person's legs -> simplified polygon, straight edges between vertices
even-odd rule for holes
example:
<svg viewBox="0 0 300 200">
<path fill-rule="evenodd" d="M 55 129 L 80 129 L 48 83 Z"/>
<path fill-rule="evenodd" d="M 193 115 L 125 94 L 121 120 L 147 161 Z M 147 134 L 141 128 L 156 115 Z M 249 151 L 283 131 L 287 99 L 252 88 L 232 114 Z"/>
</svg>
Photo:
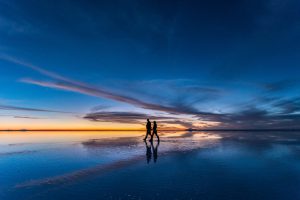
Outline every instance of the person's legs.
<svg viewBox="0 0 300 200">
<path fill-rule="evenodd" d="M 153 141 L 153 136 L 154 134 L 152 132 L 150 141 Z"/>
<path fill-rule="evenodd" d="M 160 140 L 158 135 L 156 130 L 155 133 L 155 134 L 158 140 Z"/>
<path fill-rule="evenodd" d="M 144 140 L 146 140 L 149 134 L 150 135 L 151 135 L 151 131 L 147 130 L 146 136 L 145 136 Z"/>
</svg>

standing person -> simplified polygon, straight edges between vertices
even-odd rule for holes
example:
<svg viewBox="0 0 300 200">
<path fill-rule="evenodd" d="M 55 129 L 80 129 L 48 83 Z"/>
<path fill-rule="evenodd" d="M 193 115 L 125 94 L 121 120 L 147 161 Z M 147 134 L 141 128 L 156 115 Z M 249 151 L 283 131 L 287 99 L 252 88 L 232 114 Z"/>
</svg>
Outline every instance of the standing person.
<svg viewBox="0 0 300 200">
<path fill-rule="evenodd" d="M 151 137 L 151 123 L 149 119 L 147 119 L 146 129 L 147 129 L 146 135 L 144 139 L 145 141 L 147 138 L 149 134 Z"/>
<path fill-rule="evenodd" d="M 153 132 L 151 136 L 151 141 L 153 141 L 153 136 L 156 135 L 156 136 L 159 141 L 159 137 L 157 133 L 157 125 L 156 121 L 154 121 L 153 130 Z"/>
</svg>

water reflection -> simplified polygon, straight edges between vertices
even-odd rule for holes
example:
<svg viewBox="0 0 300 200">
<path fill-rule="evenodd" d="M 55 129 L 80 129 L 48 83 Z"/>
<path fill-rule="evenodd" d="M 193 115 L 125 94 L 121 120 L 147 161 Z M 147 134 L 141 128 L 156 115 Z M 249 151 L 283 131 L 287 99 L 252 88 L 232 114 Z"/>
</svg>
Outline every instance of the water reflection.
<svg viewBox="0 0 300 200">
<path fill-rule="evenodd" d="M 156 163 L 158 156 L 158 149 L 160 141 L 161 140 L 157 140 L 155 143 L 156 143 L 155 147 L 153 144 L 154 142 L 151 142 L 152 149 L 153 151 L 154 163 Z"/>
<path fill-rule="evenodd" d="M 144 143 L 145 141 L 146 151 L 146 158 L 148 165 L 151 160 L 152 156 L 151 144 L 149 144 L 145 139 Z"/>
<path fill-rule="evenodd" d="M 149 164 L 152 158 L 152 154 L 153 156 L 153 160 L 155 164 L 157 162 L 158 154 L 158 149 L 160 142 L 160 140 L 156 140 L 158 141 L 152 141 L 150 142 L 144 141 L 146 149 L 146 158 L 147 164 Z"/>
<path fill-rule="evenodd" d="M 127 134 L 113 132 L 109 138 L 108 133 L 93 133 L 81 134 L 77 133 L 56 137 L 56 133 L 50 134 L 37 133 L 39 140 L 35 141 L 34 137 L 27 133 L 27 141 L 14 140 L 17 135 L 5 135 L 0 146 L 0 180 L 5 180 L 5 184 L 0 185 L 0 200 L 37 199 L 64 199 L 76 193 L 75 200 L 86 199 L 93 199 L 96 195 L 100 199 L 253 199 L 291 199 L 292 196 L 299 197 L 300 177 L 300 134 L 296 132 L 161 132 L 161 141 L 143 142 L 144 132 L 136 132 Z M 145 194 L 153 194 L 159 195 L 151 198 Z"/>
</svg>

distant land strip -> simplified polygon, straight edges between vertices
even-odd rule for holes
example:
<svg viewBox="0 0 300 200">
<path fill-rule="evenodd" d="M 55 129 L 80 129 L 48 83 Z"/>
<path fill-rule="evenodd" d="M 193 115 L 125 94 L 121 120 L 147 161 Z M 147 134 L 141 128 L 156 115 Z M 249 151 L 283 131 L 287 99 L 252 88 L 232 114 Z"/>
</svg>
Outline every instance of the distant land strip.
<svg viewBox="0 0 300 200">
<path fill-rule="evenodd" d="M 43 131 L 92 131 L 90 132 L 95 131 L 146 131 L 143 129 L 6 129 L 4 130 L 0 130 L 0 132 L 15 132 L 13 131 L 20 132 L 24 132 Z M 300 129 L 167 129 L 165 130 L 159 130 L 162 131 L 188 131 L 192 132 L 205 131 L 255 131 L 259 132 L 268 131 L 300 131 Z"/>
</svg>

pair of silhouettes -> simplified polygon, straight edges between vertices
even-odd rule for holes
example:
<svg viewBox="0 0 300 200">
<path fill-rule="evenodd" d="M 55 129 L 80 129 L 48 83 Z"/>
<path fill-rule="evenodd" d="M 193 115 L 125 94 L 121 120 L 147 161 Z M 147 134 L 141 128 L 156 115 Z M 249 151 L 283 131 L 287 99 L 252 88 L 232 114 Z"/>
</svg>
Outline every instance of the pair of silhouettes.
<svg viewBox="0 0 300 200">
<path fill-rule="evenodd" d="M 147 138 L 149 134 L 151 137 L 150 141 L 153 141 L 153 136 L 156 135 L 156 136 L 159 141 L 159 137 L 157 131 L 157 124 L 155 120 L 153 123 L 153 129 L 152 129 L 150 120 L 148 118 L 147 121 L 146 128 L 147 130 L 146 135 L 144 139 L 145 141 Z M 151 129 L 153 130 L 152 135 L 151 133 Z"/>
</svg>

